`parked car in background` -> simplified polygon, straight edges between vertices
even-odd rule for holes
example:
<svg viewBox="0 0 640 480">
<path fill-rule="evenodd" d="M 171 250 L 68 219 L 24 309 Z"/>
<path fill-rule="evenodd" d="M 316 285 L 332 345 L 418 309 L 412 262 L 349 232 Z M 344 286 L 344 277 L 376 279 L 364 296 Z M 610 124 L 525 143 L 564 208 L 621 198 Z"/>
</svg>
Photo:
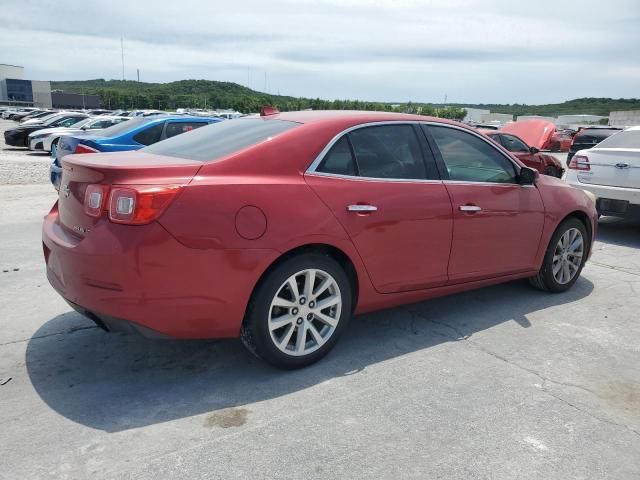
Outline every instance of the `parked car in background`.
<svg viewBox="0 0 640 480">
<path fill-rule="evenodd" d="M 623 129 L 612 127 L 588 127 L 579 129 L 577 133 L 574 136 L 572 140 L 567 158 L 567 165 L 579 150 L 589 149 L 599 144 L 600 142 L 614 134 L 619 132 Z"/>
<path fill-rule="evenodd" d="M 123 117 L 118 117 L 101 116 L 86 118 L 69 127 L 64 127 L 46 128 L 29 134 L 29 148 L 32 150 L 41 150 L 51 152 L 54 158 L 57 147 L 57 144 L 61 136 L 68 135 L 81 134 L 85 132 L 90 133 L 94 131 L 104 129 L 116 124 L 128 121 L 130 119 Z"/>
<path fill-rule="evenodd" d="M 18 126 L 24 126 L 42 124 L 48 120 L 61 114 L 70 113 L 74 112 L 62 111 L 53 111 L 45 114 L 36 118 L 31 118 L 23 120 Z"/>
<path fill-rule="evenodd" d="M 629 217 L 640 218 L 640 125 L 616 133 L 601 141 L 594 147 L 577 151 L 570 161 L 566 178 L 567 183 L 592 193 L 596 198 L 596 207 L 599 214 L 621 217 Z"/>
<path fill-rule="evenodd" d="M 16 115 L 21 114 L 24 112 L 30 112 L 36 110 L 36 108 L 30 107 L 13 107 L 3 112 L 2 117 L 4 119 L 12 119 Z"/>
<path fill-rule="evenodd" d="M 539 173 L 555 177 L 561 178 L 564 172 L 564 169 L 560 161 L 551 155 L 540 153 L 539 149 L 528 145 L 522 139 L 515 135 L 502 131 L 478 129 L 480 132 L 485 134 L 512 153 L 527 166 L 536 169 Z"/>
<path fill-rule="evenodd" d="M 43 123 L 29 124 L 22 124 L 15 128 L 4 131 L 5 142 L 7 145 L 19 147 L 28 147 L 28 135 L 34 132 L 45 128 L 60 127 L 67 127 L 77 123 L 80 120 L 89 116 L 87 114 L 66 112 L 49 117 Z"/>
<path fill-rule="evenodd" d="M 61 167 L 60 160 L 69 154 L 127 151 L 137 150 L 160 141 L 222 120 L 218 118 L 161 115 L 157 116 L 134 118 L 125 123 L 121 123 L 92 134 L 86 134 L 61 136 L 57 148 L 56 155 L 50 166 L 50 180 L 57 189 L 60 181 Z"/>
<path fill-rule="evenodd" d="M 573 138 L 573 134 L 574 136 L 577 131 L 569 129 L 563 129 L 561 130 L 557 130 L 552 134 L 547 143 L 544 147 L 545 151 L 547 149 L 553 152 L 568 152 L 570 148 Z"/>
<path fill-rule="evenodd" d="M 532 146 L 542 151 L 551 149 L 552 139 L 556 131 L 556 127 L 554 123 L 547 120 L 539 119 L 526 119 L 506 124 L 500 128 L 500 131 L 516 135 L 527 143 L 527 145 Z"/>
<path fill-rule="evenodd" d="M 301 368 L 318 360 L 333 348 L 354 313 L 362 313 L 521 278 L 530 278 L 534 287 L 553 292 L 564 292 L 576 282 L 592 248 L 597 214 L 592 199 L 584 192 L 529 168 L 485 136 L 456 122 L 420 116 L 378 112 L 310 111 L 281 113 L 225 121 L 151 145 L 140 152 L 65 156 L 59 199 L 43 222 L 43 247 L 49 283 L 77 310 L 106 330 L 122 330 L 163 337 L 186 338 L 240 337 L 252 353 L 281 368 Z"/>
<path fill-rule="evenodd" d="M 43 116 L 51 112 L 47 110 L 42 110 L 38 109 L 33 111 L 17 113 L 12 116 L 12 120 L 20 122 L 34 118 L 39 118 L 37 117 Z"/>
</svg>

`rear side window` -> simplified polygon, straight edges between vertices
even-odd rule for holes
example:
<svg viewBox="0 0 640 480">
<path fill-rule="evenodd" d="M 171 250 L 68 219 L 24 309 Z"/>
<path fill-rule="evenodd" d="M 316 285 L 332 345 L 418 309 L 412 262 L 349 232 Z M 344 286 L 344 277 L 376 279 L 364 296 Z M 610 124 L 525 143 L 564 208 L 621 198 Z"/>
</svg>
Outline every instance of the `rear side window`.
<svg viewBox="0 0 640 480">
<path fill-rule="evenodd" d="M 221 121 L 193 131 L 171 138 L 142 150 L 146 152 L 162 155 L 202 161 L 212 161 L 267 140 L 300 125 L 300 123 L 273 119 L 253 118 L 238 119 Z"/>
<path fill-rule="evenodd" d="M 472 182 L 509 183 L 516 183 L 516 170 L 512 163 L 494 147 L 486 141 L 470 133 L 450 127 L 428 126 L 430 131 L 440 152 L 450 180 Z"/>
<path fill-rule="evenodd" d="M 166 129 L 165 137 L 170 138 L 175 136 L 207 125 L 207 122 L 169 122 Z"/>
<path fill-rule="evenodd" d="M 420 145 L 412 125 L 385 125 L 361 128 L 348 134 L 353 147 L 360 176 L 365 177 L 389 179 L 426 179 L 427 175 Z"/>
<path fill-rule="evenodd" d="M 320 164 L 317 169 L 318 172 L 352 176 L 356 175 L 356 171 L 354 161 L 349 143 L 346 135 L 345 135 L 333 145 Z"/>
<path fill-rule="evenodd" d="M 136 134 L 133 138 L 134 141 L 143 145 L 150 145 L 155 143 L 159 141 L 161 137 L 164 125 L 164 122 L 160 122 Z"/>
</svg>

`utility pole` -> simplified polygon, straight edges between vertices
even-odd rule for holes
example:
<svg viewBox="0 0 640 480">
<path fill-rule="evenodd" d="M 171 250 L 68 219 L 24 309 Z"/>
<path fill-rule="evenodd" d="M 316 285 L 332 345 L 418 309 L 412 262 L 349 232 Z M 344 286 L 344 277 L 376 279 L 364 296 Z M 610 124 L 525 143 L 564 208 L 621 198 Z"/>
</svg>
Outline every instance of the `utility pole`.
<svg viewBox="0 0 640 480">
<path fill-rule="evenodd" d="M 140 71 L 138 67 L 137 72 L 137 82 L 140 82 Z"/>
<path fill-rule="evenodd" d="M 250 67 L 247 67 L 247 88 L 250 88 Z"/>
<path fill-rule="evenodd" d="M 125 80 L 124 59 L 124 50 L 123 35 L 121 35 L 121 51 L 122 69 L 122 78 L 123 82 Z"/>
</svg>

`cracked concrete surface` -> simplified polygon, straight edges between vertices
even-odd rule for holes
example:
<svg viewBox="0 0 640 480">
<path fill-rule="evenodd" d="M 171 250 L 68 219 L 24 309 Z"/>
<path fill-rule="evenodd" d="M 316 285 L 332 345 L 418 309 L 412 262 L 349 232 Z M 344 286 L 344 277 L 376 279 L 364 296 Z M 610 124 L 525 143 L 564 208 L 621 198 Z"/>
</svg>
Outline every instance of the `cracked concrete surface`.
<svg viewBox="0 0 640 480">
<path fill-rule="evenodd" d="M 525 282 L 516 282 L 355 318 L 334 352 L 319 364 L 298 372 L 275 371 L 247 354 L 239 342 L 157 342 L 103 332 L 69 309 L 47 284 L 41 255 L 40 221 L 56 196 L 49 185 L 0 186 L 0 283 L 1 287 L 0 378 L 0 398 L 0 479 L 151 478 L 356 478 L 635 479 L 640 477 L 640 277 L 640 224 L 603 218 L 593 258 L 572 290 L 558 296 L 531 290 Z"/>
</svg>

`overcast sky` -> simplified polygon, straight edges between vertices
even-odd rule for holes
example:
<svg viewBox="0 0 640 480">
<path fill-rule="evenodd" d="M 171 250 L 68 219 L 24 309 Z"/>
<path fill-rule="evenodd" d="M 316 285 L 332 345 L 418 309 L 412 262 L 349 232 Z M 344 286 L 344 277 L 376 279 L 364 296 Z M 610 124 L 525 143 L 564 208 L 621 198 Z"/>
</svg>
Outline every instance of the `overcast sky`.
<svg viewBox="0 0 640 480">
<path fill-rule="evenodd" d="M 0 5 L 0 62 L 25 66 L 26 78 L 46 80 L 117 79 L 122 77 L 120 37 L 124 35 L 125 77 L 133 80 L 139 67 L 141 81 L 160 82 L 194 78 L 236 82 L 263 91 L 296 96 L 384 101 L 405 101 L 442 102 L 446 94 L 448 102 L 491 103 L 547 103 L 582 97 L 640 98 L 640 0 L 516 0 L 441 0 L 437 1 L 291 0 L 224 1 L 204 0 L 161 1 L 157 0 L 58 1 L 3 0 Z"/>
</svg>

